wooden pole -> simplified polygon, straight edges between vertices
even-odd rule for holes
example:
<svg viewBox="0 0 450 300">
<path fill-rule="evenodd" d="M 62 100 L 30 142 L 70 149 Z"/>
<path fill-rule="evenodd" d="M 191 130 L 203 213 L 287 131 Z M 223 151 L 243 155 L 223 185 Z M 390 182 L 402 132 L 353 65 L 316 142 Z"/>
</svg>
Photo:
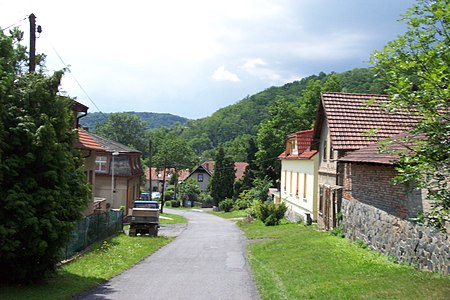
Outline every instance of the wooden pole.
<svg viewBox="0 0 450 300">
<path fill-rule="evenodd" d="M 149 161 L 148 165 L 149 173 L 149 200 L 152 200 L 152 142 L 153 141 L 149 140 L 149 145 L 148 143 L 149 151 Z"/>
<path fill-rule="evenodd" d="M 29 16 L 30 28 L 30 43 L 29 64 L 29 71 L 30 73 L 35 72 L 36 60 L 36 32 L 36 22 L 35 20 L 36 18 L 34 14 L 30 14 Z"/>
</svg>

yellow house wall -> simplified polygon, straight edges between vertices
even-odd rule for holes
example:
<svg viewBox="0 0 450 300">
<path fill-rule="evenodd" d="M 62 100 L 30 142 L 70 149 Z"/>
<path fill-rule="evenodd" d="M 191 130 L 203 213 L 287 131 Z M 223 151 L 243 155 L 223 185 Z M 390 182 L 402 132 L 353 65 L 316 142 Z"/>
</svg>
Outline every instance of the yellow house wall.
<svg viewBox="0 0 450 300">
<path fill-rule="evenodd" d="M 313 220 L 317 220 L 317 205 L 318 185 L 317 180 L 318 154 L 309 159 L 301 159 L 282 160 L 281 179 L 281 189 L 280 193 L 281 199 L 288 207 L 290 211 L 302 219 L 306 221 L 306 214 L 309 214 Z M 304 187 L 305 173 L 306 175 L 306 192 L 305 194 Z"/>
</svg>

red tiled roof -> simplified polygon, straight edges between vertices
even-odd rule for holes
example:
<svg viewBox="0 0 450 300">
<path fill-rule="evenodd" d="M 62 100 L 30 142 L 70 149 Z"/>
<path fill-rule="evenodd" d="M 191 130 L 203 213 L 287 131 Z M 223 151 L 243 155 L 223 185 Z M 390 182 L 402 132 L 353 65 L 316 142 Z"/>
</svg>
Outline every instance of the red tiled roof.
<svg viewBox="0 0 450 300">
<path fill-rule="evenodd" d="M 105 151 L 105 149 L 90 136 L 87 131 L 86 131 L 82 129 L 78 129 L 78 143 L 77 148 L 93 150 Z"/>
<path fill-rule="evenodd" d="M 279 155 L 279 159 L 309 159 L 317 153 L 317 150 L 311 150 L 310 148 L 313 134 L 314 130 L 312 129 L 310 130 L 300 131 L 295 133 L 288 136 L 288 140 L 297 139 L 297 144 L 298 154 L 291 154 L 289 150 L 287 144 L 285 151 Z"/>
<path fill-rule="evenodd" d="M 188 177 L 198 169 L 201 168 L 205 170 L 210 176 L 213 176 L 214 172 L 215 161 L 206 161 L 198 167 L 193 170 L 185 179 Z M 236 162 L 234 163 L 235 173 L 235 177 L 236 179 L 240 179 L 244 174 L 246 168 L 248 164 L 247 162 Z"/>
<path fill-rule="evenodd" d="M 248 163 L 246 162 L 236 162 L 235 164 L 235 168 L 236 172 L 235 175 L 236 179 L 239 179 L 243 177 L 247 166 L 248 166 Z"/>
<path fill-rule="evenodd" d="M 333 149 L 338 150 L 354 150 L 359 149 L 373 142 L 390 137 L 401 132 L 408 130 L 418 122 L 418 117 L 406 112 L 398 111 L 390 112 L 382 106 L 388 102 L 387 95 L 363 94 L 339 93 L 322 93 L 320 105 L 318 110 L 313 138 L 315 142 L 313 146 L 314 150 L 318 148 L 317 142 L 320 138 L 323 123 L 326 118 L 329 126 L 331 141 Z"/>
<path fill-rule="evenodd" d="M 421 139 L 425 138 L 421 135 L 413 137 L 406 133 L 402 133 L 395 136 L 390 139 L 390 143 L 388 143 L 384 146 L 377 142 L 372 143 L 367 146 L 355 151 L 349 152 L 338 160 L 344 162 L 368 163 L 385 164 L 390 165 L 394 165 L 399 157 L 398 152 L 409 152 L 409 149 L 414 146 L 413 140 Z M 404 137 L 408 137 L 406 141 Z"/>
<path fill-rule="evenodd" d="M 190 174 L 189 171 L 190 170 L 184 170 L 184 169 L 178 171 L 178 180 L 181 181 L 185 180 L 188 175 Z M 162 170 L 161 170 L 157 168 L 153 167 L 151 168 L 152 174 L 151 172 L 152 178 L 152 180 L 156 180 L 162 177 L 158 177 L 158 174 L 162 174 Z M 173 168 L 168 169 L 170 168 L 166 169 L 166 181 L 169 181 L 170 179 L 168 175 L 174 172 Z M 149 172 L 150 169 L 147 166 L 145 169 L 145 176 L 148 181 L 150 179 Z"/>
</svg>

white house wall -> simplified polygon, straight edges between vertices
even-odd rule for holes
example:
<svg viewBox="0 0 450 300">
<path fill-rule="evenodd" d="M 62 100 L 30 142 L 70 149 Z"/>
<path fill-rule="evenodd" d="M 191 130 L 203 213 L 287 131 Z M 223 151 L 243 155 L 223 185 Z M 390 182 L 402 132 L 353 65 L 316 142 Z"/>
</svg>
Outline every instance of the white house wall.
<svg viewBox="0 0 450 300">
<path fill-rule="evenodd" d="M 288 216 L 290 219 L 297 220 L 299 219 L 306 220 L 306 214 L 310 215 L 312 219 L 316 220 L 317 210 L 317 171 L 318 155 L 314 155 L 312 159 L 292 159 L 290 160 L 282 159 L 281 186 L 281 199 L 288 207 Z M 305 183 L 305 176 L 306 178 L 306 186 Z"/>
</svg>

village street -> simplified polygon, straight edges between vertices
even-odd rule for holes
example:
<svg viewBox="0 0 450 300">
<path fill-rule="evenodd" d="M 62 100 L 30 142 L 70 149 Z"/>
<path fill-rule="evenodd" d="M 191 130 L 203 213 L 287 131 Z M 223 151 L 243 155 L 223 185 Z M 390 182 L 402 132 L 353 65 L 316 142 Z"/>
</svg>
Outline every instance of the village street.
<svg viewBox="0 0 450 300">
<path fill-rule="evenodd" d="M 172 242 L 124 273 L 81 295 L 75 299 L 250 299 L 260 299 L 251 276 L 245 253 L 245 238 L 234 222 L 227 220 L 199 211 L 184 211 L 165 209 L 165 212 L 182 215 L 190 221 L 185 230 Z M 164 234 L 165 227 L 161 229 L 161 234 Z M 167 235 L 173 235 L 169 231 Z"/>
</svg>

